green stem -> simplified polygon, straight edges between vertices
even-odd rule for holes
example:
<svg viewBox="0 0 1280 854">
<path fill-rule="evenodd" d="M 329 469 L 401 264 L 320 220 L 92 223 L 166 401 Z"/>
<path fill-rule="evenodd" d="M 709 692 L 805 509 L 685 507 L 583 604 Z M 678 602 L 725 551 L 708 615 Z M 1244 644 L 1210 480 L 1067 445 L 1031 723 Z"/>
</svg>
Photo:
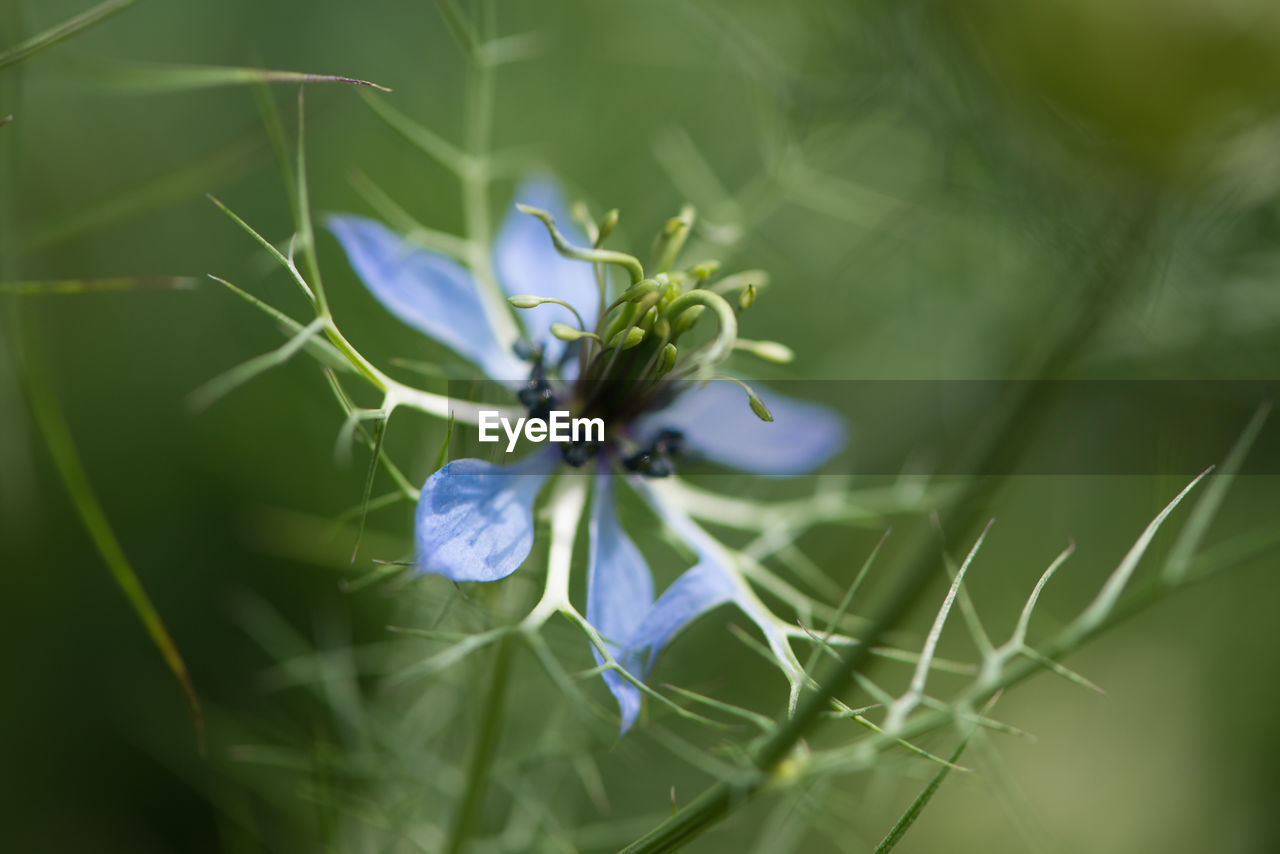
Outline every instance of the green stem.
<svg viewBox="0 0 1280 854">
<path fill-rule="evenodd" d="M 976 728 L 968 732 L 950 755 L 947 764 L 943 765 L 874 850 L 873 854 L 888 854 L 898 843 L 918 817 L 959 760 Z"/>
<path fill-rule="evenodd" d="M 17 282 L 19 272 L 18 253 L 18 242 L 16 238 L 17 183 L 19 171 L 17 161 L 18 135 L 20 125 L 0 128 L 0 281 Z M 17 68 L 0 75 L 0 117 L 5 117 L 5 123 L 21 113 L 22 69 Z M 12 38 L 19 38 L 23 27 L 22 3 L 14 2 L 0 14 L 0 32 L 7 31 Z M 0 44 L 0 52 L 7 46 Z"/>
<path fill-rule="evenodd" d="M 22 413 L 17 344 L 19 317 L 11 310 L 14 301 L 0 299 L 0 434 L 6 438 L 0 442 L 0 469 L 6 473 L 0 480 L 0 512 L 19 512 L 27 499 L 26 485 L 32 480 L 33 473 L 26 447 L 25 425 Z M 0 282 L 15 283 L 19 281 L 21 269 L 16 231 L 18 203 L 18 147 L 22 124 L 6 122 L 0 129 Z M 0 74 L 0 116 L 20 115 L 23 70 L 20 65 Z M 19 39 L 23 30 L 22 2 L 12 2 L 0 9 L 0 38 Z M 8 46 L 0 43 L 0 51 Z"/>
<path fill-rule="evenodd" d="M 1143 588 L 1122 600 L 1104 619 L 1089 625 L 1072 623 L 1050 641 L 1039 646 L 1036 657 L 1023 657 L 1005 670 L 998 679 L 976 687 L 959 702 L 972 708 L 985 703 L 997 694 L 1025 680 L 1046 668 L 1048 662 L 1057 660 L 1148 608 L 1180 591 L 1274 553 L 1280 548 L 1280 532 L 1270 530 L 1258 535 L 1246 535 L 1213 550 L 1193 563 L 1209 568 L 1175 581 L 1161 581 Z M 905 725 L 895 736 L 900 739 L 909 741 L 949 723 L 955 718 L 952 712 L 940 709 L 921 716 Z"/>
<path fill-rule="evenodd" d="M 695 376 L 705 366 L 713 366 L 725 360 L 732 351 L 737 339 L 738 324 L 736 315 L 729 303 L 720 295 L 712 291 L 704 289 L 696 289 L 683 294 L 671 302 L 667 309 L 667 316 L 674 329 L 682 313 L 696 306 L 703 306 L 712 310 L 716 315 L 719 325 L 716 337 L 693 357 L 693 364 L 690 369 L 690 374 Z"/>
<path fill-rule="evenodd" d="M 134 4 L 138 0 L 105 0 L 105 1 L 34 36 L 8 49 L 0 51 L 0 70 L 24 61 L 36 54 L 69 38 Z"/>
<path fill-rule="evenodd" d="M 759 791 L 777 766 L 818 722 L 833 700 L 849 689 L 866 664 L 873 646 L 907 614 L 937 567 L 937 545 L 933 533 L 918 538 L 907 565 L 897 574 L 898 582 L 879 607 L 859 643 L 848 650 L 841 661 L 780 727 L 750 754 L 751 769 L 739 777 L 715 783 L 681 811 L 622 850 L 622 854 L 654 854 L 673 851 L 702 834 Z M 963 470 L 980 473 L 969 482 L 940 521 L 940 528 L 959 538 L 965 536 L 985 517 L 986 503 L 1008 476 L 982 476 L 981 472 L 1007 472 L 1039 428 L 1054 393 L 1052 382 L 1023 383 L 1018 397 L 1005 408 L 1005 416 L 990 434 L 991 438 L 972 455 L 973 464 Z M 1079 310 L 1042 359 L 1034 378 L 1041 380 L 1059 378 L 1093 339 L 1115 302 L 1134 285 L 1134 246 L 1143 247 L 1155 223 L 1151 210 L 1144 206 L 1130 221 L 1118 244 L 1127 250 L 1120 258 L 1105 258 L 1088 272 L 1078 294 Z"/>
<path fill-rule="evenodd" d="M 627 270 L 632 287 L 645 281 L 644 267 L 636 257 L 626 253 L 599 248 L 578 246 L 570 242 L 559 230 L 550 212 L 522 204 L 516 204 L 517 210 L 523 213 L 538 218 L 545 226 L 558 253 L 565 257 L 596 264 L 612 264 Z"/>
<path fill-rule="evenodd" d="M 306 160 L 305 131 L 305 87 L 300 86 L 297 99 L 298 138 L 297 143 L 295 187 L 297 192 L 297 201 L 295 213 L 297 229 L 306 277 L 314 294 L 317 315 L 329 315 L 329 309 L 326 294 L 321 277 L 311 216 Z"/>
<path fill-rule="evenodd" d="M 328 339 L 362 376 L 366 378 L 375 388 L 385 393 L 394 383 L 355 349 L 340 331 L 326 309 L 322 316 L 324 320 L 323 328 Z"/>
<path fill-rule="evenodd" d="M 204 725 L 201 706 L 183 659 L 122 549 L 91 486 L 70 431 L 52 388 L 40 341 L 34 336 L 22 346 L 22 316 L 16 313 L 12 317 L 0 316 L 0 321 L 12 332 L 13 346 L 0 355 L 0 361 L 14 355 L 18 374 L 25 380 L 31 410 L 63 484 L 91 540 L 179 684 L 188 706 L 200 752 L 204 752 Z M 0 142 L 0 281 L 16 281 L 19 277 L 19 260 L 13 233 L 15 220 L 17 165 L 15 128 L 7 128 Z M 110 0 L 0 53 L 0 68 L 14 65 L 133 4 L 136 0 Z M 20 114 L 21 67 L 0 74 L 0 116 L 8 110 Z M 1 21 L 16 37 L 22 24 L 20 3 L 12 3 Z M 0 399 L 11 396 L 9 365 L 0 365 Z M 22 472 L 16 466 L 7 469 L 11 478 Z M 16 412 L 18 408 L 5 406 L 6 413 Z"/>
<path fill-rule="evenodd" d="M 188 706 L 200 751 L 204 752 L 204 724 L 200 703 L 184 661 L 150 598 L 129 562 L 94 492 L 61 409 L 51 390 L 50 380 L 41 347 L 36 337 L 31 335 L 24 348 L 27 388 L 32 412 L 65 488 L 92 542 L 181 688 Z"/>
<path fill-rule="evenodd" d="M 444 850 L 448 854 L 459 854 L 464 851 L 483 806 L 490 770 L 501 736 L 505 695 L 507 687 L 512 642 L 509 636 L 503 636 L 496 645 L 481 718 L 467 771 L 467 776 L 462 798 L 459 802 L 448 842 Z"/>
<path fill-rule="evenodd" d="M 507 305 L 504 294 L 498 284 L 490 252 L 492 227 L 489 204 L 489 186 L 490 182 L 489 155 L 492 137 L 492 116 L 495 93 L 495 75 L 491 66 L 470 55 L 467 69 L 464 96 L 464 111 L 466 154 L 459 175 L 461 186 L 466 236 L 470 251 L 467 259 L 473 273 L 481 286 L 479 291 L 484 309 L 501 345 L 510 347 L 521 337 L 519 328 Z M 489 4 L 485 5 L 481 31 L 492 31 L 493 11 Z"/>
</svg>

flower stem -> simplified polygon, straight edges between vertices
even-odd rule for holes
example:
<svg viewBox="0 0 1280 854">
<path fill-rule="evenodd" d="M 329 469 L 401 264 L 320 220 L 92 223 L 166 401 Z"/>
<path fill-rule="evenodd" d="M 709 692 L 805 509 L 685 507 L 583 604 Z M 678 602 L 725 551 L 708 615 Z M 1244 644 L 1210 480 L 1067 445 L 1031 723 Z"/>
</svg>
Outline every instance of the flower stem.
<svg viewBox="0 0 1280 854">
<path fill-rule="evenodd" d="M 464 93 L 464 116 L 466 157 L 458 177 L 461 183 L 465 230 L 469 249 L 467 262 L 478 283 L 482 306 L 501 346 L 510 348 L 520 337 L 519 328 L 506 303 L 504 294 L 498 284 L 489 248 L 492 243 L 489 191 L 490 179 L 489 157 L 492 143 L 493 110 L 495 93 L 495 74 L 492 67 L 475 56 L 469 56 Z M 495 28 L 495 11 L 489 2 L 482 5 L 478 37 L 486 41 Z"/>
<path fill-rule="evenodd" d="M 750 753 L 750 770 L 712 785 L 685 808 L 622 850 L 622 854 L 652 854 L 675 851 L 710 828 L 757 793 L 795 746 L 821 719 L 832 700 L 845 692 L 865 666 L 872 647 L 911 609 L 937 563 L 936 545 L 931 537 L 919 538 L 905 566 L 898 574 L 898 581 L 877 610 L 862 637 L 788 719 Z M 1113 306 L 1137 284 L 1136 266 L 1156 222 L 1149 202 L 1130 213 L 1126 227 L 1120 229 L 1119 255 L 1104 254 L 1086 275 L 1077 294 L 1078 309 L 1042 358 L 1034 375 L 1037 380 L 1060 378 L 1096 335 Z M 975 464 L 965 469 L 976 472 L 1007 471 L 1038 430 L 1052 400 L 1053 383 L 1031 382 L 1004 410 L 1004 416 L 973 455 Z M 1004 476 L 976 477 L 967 484 L 942 522 L 942 528 L 955 536 L 963 536 L 983 520 L 987 501 L 1008 477 Z"/>
<path fill-rule="evenodd" d="M 522 622 L 521 627 L 526 633 L 536 632 L 552 615 L 572 609 L 569 597 L 570 570 L 574 544 L 583 513 L 589 478 L 579 475 L 567 475 L 558 479 L 553 496 L 549 503 L 551 518 L 551 540 L 547 563 L 548 567 L 544 591 L 537 604 Z"/>
<path fill-rule="evenodd" d="M 182 691 L 192 722 L 198 749 L 202 755 L 205 749 L 205 728 L 201 705 L 185 662 L 154 604 L 128 559 L 93 488 L 77 449 L 69 426 L 51 387 L 51 380 L 39 338 L 33 335 L 23 342 L 23 364 L 31 411 L 64 487 L 92 543 Z"/>
<path fill-rule="evenodd" d="M 483 806 L 490 771 L 502 732 L 503 710 L 507 686 L 512 642 L 509 635 L 504 635 L 496 644 L 480 721 L 468 766 L 465 786 L 444 851 L 448 854 L 459 854 L 464 851 Z"/>
</svg>

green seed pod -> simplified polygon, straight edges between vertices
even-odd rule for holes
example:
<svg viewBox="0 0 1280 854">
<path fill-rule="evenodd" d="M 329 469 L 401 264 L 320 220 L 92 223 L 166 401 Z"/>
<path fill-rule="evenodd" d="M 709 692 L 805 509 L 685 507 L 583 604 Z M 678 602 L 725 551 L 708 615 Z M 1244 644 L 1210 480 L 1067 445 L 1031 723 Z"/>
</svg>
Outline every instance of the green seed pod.
<svg viewBox="0 0 1280 854">
<path fill-rule="evenodd" d="M 761 399 L 752 392 L 748 392 L 749 404 L 752 411 L 757 417 L 766 422 L 772 422 L 774 419 L 771 413 Z"/>
<path fill-rule="evenodd" d="M 696 305 L 687 309 L 679 315 L 674 325 L 674 336 L 678 337 L 693 328 L 696 324 L 701 315 L 705 310 L 705 306 Z"/>
<path fill-rule="evenodd" d="M 657 306 L 650 308 L 641 319 L 637 325 L 646 330 L 652 329 L 659 316 Z"/>
<path fill-rule="evenodd" d="M 682 291 L 681 287 L 677 282 L 669 280 L 664 274 L 660 274 L 663 280 L 663 285 L 662 296 L 659 304 L 664 307 L 677 297 L 681 295 Z"/>
<path fill-rule="evenodd" d="M 678 354 L 677 346 L 669 342 L 664 347 L 661 353 L 658 364 L 656 369 L 658 376 L 662 376 L 671 371 L 675 366 Z"/>
<path fill-rule="evenodd" d="M 645 338 L 647 334 L 645 330 L 638 327 L 632 327 L 627 333 L 621 345 L 621 350 L 628 350 L 640 344 Z"/>
<path fill-rule="evenodd" d="M 619 220 L 619 212 L 616 208 L 605 213 L 602 223 L 600 223 L 599 232 L 596 242 L 597 246 L 603 243 L 613 232 Z"/>
<path fill-rule="evenodd" d="M 611 339 L 608 346 L 612 348 L 617 348 L 624 351 L 632 348 L 640 344 L 646 338 L 646 331 L 638 326 L 632 326 L 624 332 L 620 332 Z"/>
<path fill-rule="evenodd" d="M 586 332 L 561 322 L 555 322 L 551 324 L 550 331 L 553 336 L 561 340 L 569 342 L 585 338 L 596 338 L 594 334 Z"/>
<path fill-rule="evenodd" d="M 777 364 L 788 364 L 795 360 L 795 353 L 787 346 L 778 342 L 770 341 L 760 341 L 748 340 L 739 338 L 735 344 L 735 348 L 752 354 L 761 359 Z"/>
<path fill-rule="evenodd" d="M 612 342 L 616 336 L 622 332 L 626 327 L 630 326 L 636 317 L 638 312 L 637 306 L 632 302 L 623 306 L 612 319 L 603 331 L 604 340 Z"/>
<path fill-rule="evenodd" d="M 669 340 L 671 335 L 671 324 L 665 316 L 659 315 L 655 320 L 652 326 L 652 331 L 659 340 Z"/>
<path fill-rule="evenodd" d="M 694 278 L 703 281 L 708 279 L 720 269 L 721 263 L 717 260 L 708 260 L 687 269 L 688 274 Z"/>
</svg>

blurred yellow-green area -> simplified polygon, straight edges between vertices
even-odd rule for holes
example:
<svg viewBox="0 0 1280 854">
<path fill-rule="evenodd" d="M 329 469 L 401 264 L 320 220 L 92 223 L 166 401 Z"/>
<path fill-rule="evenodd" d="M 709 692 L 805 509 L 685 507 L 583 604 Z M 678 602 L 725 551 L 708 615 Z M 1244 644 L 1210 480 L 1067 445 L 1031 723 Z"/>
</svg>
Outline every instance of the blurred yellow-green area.
<svg viewBox="0 0 1280 854">
<path fill-rule="evenodd" d="M 334 523 L 362 498 L 368 453 L 334 461 L 342 415 L 318 367 L 302 356 L 196 413 L 187 399 L 206 380 L 283 341 L 273 322 L 205 276 L 220 275 L 306 322 L 308 309 L 285 274 L 205 197 L 209 192 L 282 247 L 294 227 L 253 86 L 165 87 L 172 65 L 255 67 L 351 76 L 390 87 L 389 95 L 332 83 L 307 85 L 307 167 L 314 211 L 371 214 L 370 183 L 433 229 L 463 228 L 457 179 L 385 125 L 365 101 L 379 98 L 450 141 L 464 140 L 465 58 L 433 2 L 311 0 L 144 0 L 26 61 L 0 68 L 0 135 L 0 277 L 5 283 L 113 277 L 193 277 L 191 287 L 0 296 L 0 624 L 0 849 L 7 851 L 440 851 L 481 713 L 489 651 L 429 678 L 410 669 L 441 646 L 387 626 L 468 631 L 519 618 L 537 596 L 542 557 L 502 584 L 462 590 L 437 577 L 348 589 L 342 584 L 411 553 L 412 506 L 371 512 L 354 562 L 354 527 Z M 509 167 L 489 201 L 501 215 L 520 173 L 548 168 L 594 212 L 623 211 L 615 246 L 641 249 L 686 200 L 699 206 L 709 246 L 738 229 L 723 253 L 730 268 L 767 268 L 774 282 L 743 321 L 744 335 L 787 342 L 799 355 L 793 366 L 749 368 L 764 379 L 1027 379 L 1048 343 L 1078 334 L 1064 378 L 1275 380 L 1280 350 L 1280 10 L 1268 0 L 758 0 L 622 3 L 500 1 L 496 29 L 523 57 L 496 70 L 493 141 Z M 1007 691 L 992 714 L 1034 737 L 991 733 L 964 758 L 896 850 L 904 852 L 1258 852 L 1278 850 L 1280 583 L 1272 553 L 1144 611 L 1066 660 L 1105 696 L 1045 673 Z M 691 725 L 654 706 L 622 741 L 608 721 L 586 726 L 541 663 L 516 648 L 502 741 L 472 851 L 616 851 L 692 800 L 750 738 Z M 1040 573 L 1070 541 L 1077 550 L 1044 593 L 1031 636 L 1044 636 L 1076 614 L 1186 478 L 1153 471 L 1149 476 L 1031 475 L 1005 479 L 980 510 L 997 520 L 968 576 L 971 598 L 995 635 L 1004 637 Z M 902 751 L 868 773 L 812 780 L 764 794 L 683 851 L 872 851 L 937 767 Z M 187 664 L 207 717 L 208 751 L 200 756 L 182 694 L 84 529 L 29 411 L 23 369 L 35 347 L 105 515 Z M 916 650 L 948 583 L 941 552 L 962 559 L 977 530 L 932 532 L 927 508 L 853 526 L 821 526 L 797 545 L 843 591 L 888 526 L 894 530 L 864 592 L 869 602 L 892 585 L 901 541 L 938 537 L 938 572 L 893 642 Z M 732 632 L 744 618 L 721 608 L 670 644 L 651 677 L 775 716 L 785 712 L 786 681 Z M 457 364 L 385 312 L 362 288 L 329 235 L 319 233 L 319 258 L 336 318 L 366 356 Z M 1209 543 L 1277 525 L 1280 483 L 1262 475 L 1238 478 L 1208 536 Z M 0 0 L 0 52 L 87 9 L 89 0 Z M 404 413 L 389 428 L 388 449 L 416 483 L 429 474 L 446 432 L 439 422 Z M 582 636 L 559 621 L 546 633 L 553 653 L 571 673 L 594 666 Z M 763 498 L 813 487 L 713 476 L 708 487 Z M 663 582 L 688 563 L 650 532 L 641 542 Z M 298 87 L 269 87 L 292 140 Z M 942 654 L 973 660 L 958 619 L 943 636 Z M 877 659 L 873 675 L 900 690 L 910 668 Z M 1183 509 L 1152 547 L 1158 560 L 1187 518 Z M 577 683 L 597 704 L 614 707 L 597 677 Z M 835 720 L 814 741 L 830 746 L 855 725 Z M 954 732 L 922 743 L 948 754 Z M 853 457 L 865 440 L 852 410 Z"/>
</svg>

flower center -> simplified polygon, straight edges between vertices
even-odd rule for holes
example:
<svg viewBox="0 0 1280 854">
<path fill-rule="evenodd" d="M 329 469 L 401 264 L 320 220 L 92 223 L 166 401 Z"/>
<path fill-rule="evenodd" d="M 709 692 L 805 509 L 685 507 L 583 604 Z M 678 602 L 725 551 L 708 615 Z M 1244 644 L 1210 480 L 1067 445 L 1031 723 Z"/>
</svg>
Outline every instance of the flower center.
<svg viewBox="0 0 1280 854">
<path fill-rule="evenodd" d="M 751 409 L 764 421 L 773 418 L 753 390 L 740 380 L 718 374 L 715 369 L 737 348 L 774 361 L 788 361 L 791 351 L 779 344 L 738 339 L 738 316 L 755 302 L 757 284 L 764 285 L 765 276 L 747 272 L 710 283 L 720 264 L 712 260 L 683 269 L 673 269 L 675 260 L 693 226 L 693 211 L 689 207 L 667 223 L 655 244 L 656 272 L 649 277 L 636 257 L 601 247 L 617 221 L 614 214 L 592 234 L 593 248 L 574 247 L 560 234 L 546 211 L 520 208 L 542 220 L 561 255 L 596 265 L 602 296 L 605 288 L 604 264 L 625 268 L 632 283 L 617 299 L 603 308 L 592 327 L 572 306 L 562 300 L 531 295 L 511 296 L 510 304 L 524 310 L 551 302 L 571 309 L 580 326 L 551 323 L 551 334 L 568 343 L 565 360 L 576 360 L 577 376 L 568 392 L 558 396 L 540 350 L 528 351 L 531 373 L 518 398 L 531 417 L 545 417 L 554 406 L 565 404 L 575 417 L 603 419 L 606 431 L 604 443 L 562 443 L 563 460 L 571 466 L 581 466 L 594 457 L 602 445 L 610 446 L 629 470 L 657 477 L 671 474 L 683 443 L 679 431 L 663 430 L 649 441 L 633 437 L 631 427 L 639 416 L 659 411 L 673 401 L 687 383 L 717 378 L 729 379 L 744 389 Z M 704 316 L 714 320 L 714 334 L 693 334 Z"/>
</svg>

